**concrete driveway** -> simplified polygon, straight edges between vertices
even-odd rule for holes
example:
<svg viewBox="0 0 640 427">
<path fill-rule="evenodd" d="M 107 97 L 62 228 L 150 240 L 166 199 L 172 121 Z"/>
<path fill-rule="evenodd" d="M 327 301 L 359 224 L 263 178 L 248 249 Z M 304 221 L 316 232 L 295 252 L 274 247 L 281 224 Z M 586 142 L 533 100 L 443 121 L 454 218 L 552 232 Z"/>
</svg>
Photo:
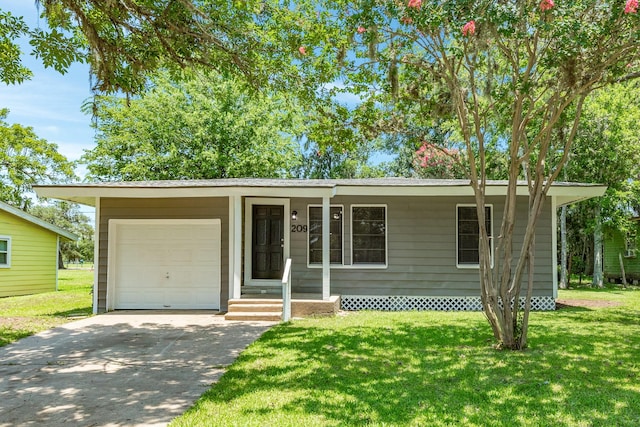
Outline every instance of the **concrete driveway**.
<svg viewBox="0 0 640 427">
<path fill-rule="evenodd" d="M 67 426 L 71 425 L 92 426 L 163 426 L 183 412 L 222 375 L 226 366 L 232 363 L 242 350 L 275 323 L 269 322 L 229 322 L 221 315 L 206 311 L 182 312 L 126 311 L 105 314 L 73 322 L 22 340 L 0 349 L 0 426 Z"/>
</svg>

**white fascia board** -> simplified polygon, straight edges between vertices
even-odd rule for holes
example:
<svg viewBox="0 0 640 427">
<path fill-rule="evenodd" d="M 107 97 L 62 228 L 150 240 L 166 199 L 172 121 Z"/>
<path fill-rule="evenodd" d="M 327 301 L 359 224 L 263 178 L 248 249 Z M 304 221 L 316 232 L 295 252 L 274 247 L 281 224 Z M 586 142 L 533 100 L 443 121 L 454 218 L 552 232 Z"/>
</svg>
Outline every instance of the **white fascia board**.
<svg viewBox="0 0 640 427">
<path fill-rule="evenodd" d="M 336 188 L 336 195 L 343 196 L 354 196 L 359 195 L 374 196 L 473 196 L 473 190 L 469 185 L 462 186 L 340 186 Z"/>
<path fill-rule="evenodd" d="M 465 197 L 474 197 L 474 191 L 470 184 L 463 185 L 401 186 L 341 186 L 337 188 L 336 195 L 366 195 L 389 196 L 442 196 Z M 505 196 L 507 189 L 507 185 L 487 185 L 484 193 L 488 196 Z M 528 195 L 527 187 L 520 184 L 517 188 L 517 195 Z"/>
<path fill-rule="evenodd" d="M 336 195 L 336 191 L 335 187 L 328 188 L 306 187 L 242 187 L 244 188 L 237 189 L 240 195 L 248 197 L 271 197 L 294 198 L 298 197 L 305 198 L 318 198 L 327 197 L 331 198 Z"/>
<path fill-rule="evenodd" d="M 169 188 L 139 187 L 59 186 L 43 186 L 35 188 L 36 192 L 39 196 L 77 202 L 94 207 L 96 198 L 149 198 L 222 197 L 237 196 L 262 197 L 333 197 L 335 193 L 335 188 L 279 187 L 173 187 Z"/>
<path fill-rule="evenodd" d="M 418 185 L 396 186 L 339 185 L 329 187 L 277 186 L 265 186 L 211 187 L 201 186 L 187 187 L 129 187 L 125 186 L 111 187 L 105 185 L 93 186 L 89 184 L 85 186 L 80 185 L 66 186 L 35 186 L 34 189 L 39 196 L 71 201 L 93 206 L 97 197 L 104 198 L 165 198 L 188 197 L 227 197 L 232 196 L 297 198 L 295 197 L 318 198 L 339 196 L 442 196 L 467 197 L 475 195 L 470 184 L 458 185 L 442 185 L 422 186 Z M 552 185 L 547 195 L 557 197 L 558 206 L 573 203 L 590 198 L 602 196 L 607 186 L 597 185 L 560 185 Z M 486 196 L 505 196 L 507 185 L 489 185 L 485 189 Z M 518 185 L 517 196 L 528 196 L 528 190 L 526 185 Z"/>
<path fill-rule="evenodd" d="M 340 186 L 336 188 L 336 195 L 364 195 L 397 196 L 474 196 L 473 188 L 469 185 L 445 185 L 443 186 Z M 607 187 L 603 185 L 581 185 L 552 185 L 548 192 L 548 196 L 556 196 L 558 205 L 559 206 L 601 196 L 605 193 Z M 506 196 L 507 185 L 486 185 L 485 190 L 485 196 Z M 518 185 L 515 193 L 519 196 L 529 196 L 528 189 L 526 185 Z"/>
</svg>

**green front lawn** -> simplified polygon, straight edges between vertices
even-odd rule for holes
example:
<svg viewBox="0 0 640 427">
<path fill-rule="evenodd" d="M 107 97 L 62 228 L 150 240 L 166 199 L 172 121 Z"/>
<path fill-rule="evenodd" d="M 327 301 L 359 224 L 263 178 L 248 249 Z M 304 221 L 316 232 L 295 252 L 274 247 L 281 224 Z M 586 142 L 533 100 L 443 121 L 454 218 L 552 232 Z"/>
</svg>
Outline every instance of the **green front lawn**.
<svg viewBox="0 0 640 427">
<path fill-rule="evenodd" d="M 22 338 L 70 321 L 76 318 L 90 315 L 92 311 L 92 300 L 91 291 L 93 279 L 93 271 L 87 270 L 59 270 L 59 291 L 23 296 L 0 298 L 0 347 Z"/>
<path fill-rule="evenodd" d="M 618 307 L 591 309 L 578 307 L 533 314 L 530 326 L 530 348 L 523 352 L 497 351 L 487 322 L 481 313 L 447 312 L 414 312 L 406 313 L 370 312 L 351 313 L 333 318 L 298 320 L 272 328 L 242 354 L 221 379 L 186 413 L 172 422 L 172 426 L 224 425 L 233 426 L 319 426 L 332 425 L 441 426 L 454 425 L 479 426 L 640 426 L 640 290 L 615 288 L 603 291 L 581 290 L 562 291 L 559 298 L 586 299 L 595 297 L 624 303 Z"/>
</svg>

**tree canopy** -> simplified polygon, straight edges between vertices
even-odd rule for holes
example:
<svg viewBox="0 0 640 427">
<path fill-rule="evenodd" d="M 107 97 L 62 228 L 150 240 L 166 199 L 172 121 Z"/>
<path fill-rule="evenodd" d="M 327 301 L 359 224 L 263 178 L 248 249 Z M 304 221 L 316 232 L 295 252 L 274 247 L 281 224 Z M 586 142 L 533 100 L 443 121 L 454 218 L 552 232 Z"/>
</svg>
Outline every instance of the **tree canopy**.
<svg viewBox="0 0 640 427">
<path fill-rule="evenodd" d="M 23 209 L 28 207 L 32 202 L 31 186 L 35 184 L 51 183 L 68 181 L 75 178 L 73 164 L 57 151 L 57 146 L 38 137 L 32 128 L 16 124 L 10 125 L 4 121 L 9 112 L 5 109 L 0 109 L 0 199 Z"/>
<path fill-rule="evenodd" d="M 254 87 L 286 87 L 314 96 L 313 88 L 301 83 L 297 60 L 306 54 L 303 44 L 308 34 L 300 30 L 296 4 L 286 5 L 279 2 L 255 0 L 239 2 L 229 2 L 185 0 L 162 2 L 143 0 L 126 0 L 118 2 L 66 0 L 37 0 L 47 27 L 29 28 L 22 19 L 0 9 L 0 46 L 6 54 L 0 55 L 0 81 L 7 83 L 18 83 L 31 77 L 31 72 L 20 60 L 21 49 L 16 39 L 26 36 L 32 47 L 31 54 L 41 59 L 45 65 L 64 73 L 73 61 L 83 61 L 89 63 L 94 81 L 94 89 L 99 93 L 140 93 L 145 90 L 149 79 L 159 70 L 171 70 L 176 78 L 185 68 L 200 67 L 214 70 L 224 76 L 241 76 Z M 322 65 L 314 71 L 330 70 L 329 61 L 318 60 L 314 65 Z"/>
<path fill-rule="evenodd" d="M 175 83 L 166 72 L 152 79 L 153 86 L 149 91 L 133 99 L 111 96 L 101 96 L 87 106 L 94 109 L 96 131 L 96 147 L 86 152 L 80 161 L 87 164 L 89 180 L 203 179 L 237 177 L 288 177 L 300 162 L 296 133 L 300 131 L 301 117 L 285 98 L 244 91 L 242 85 L 232 80 L 223 78 L 214 73 L 207 75 L 196 73 Z"/>
<path fill-rule="evenodd" d="M 629 229 L 634 211 L 633 206 L 638 203 L 638 196 L 633 190 L 634 186 L 633 182 L 640 179 L 640 139 L 638 133 L 640 118 L 640 89 L 637 81 L 618 84 L 596 92 L 585 101 L 582 114 L 583 118 L 576 135 L 576 141 L 572 149 L 571 156 L 563 175 L 564 179 L 583 182 L 597 182 L 609 186 L 604 197 L 579 204 L 568 211 L 570 224 L 582 233 L 569 233 L 569 248 L 572 253 L 579 253 L 582 258 L 593 247 L 594 263 L 586 262 L 581 266 L 593 266 L 593 283 L 598 286 L 603 286 L 602 255 L 603 226 L 605 232 L 615 229 L 625 232 Z"/>
<path fill-rule="evenodd" d="M 69 262 L 79 260 L 92 261 L 94 256 L 93 229 L 91 222 L 91 218 L 81 213 L 80 208 L 78 204 L 61 201 L 56 201 L 45 205 L 41 204 L 33 206 L 29 209 L 29 213 L 46 221 L 73 233 L 79 236 L 79 240 L 75 242 L 61 241 L 60 250 L 62 257 L 59 261 L 61 265 L 64 258 Z"/>
</svg>

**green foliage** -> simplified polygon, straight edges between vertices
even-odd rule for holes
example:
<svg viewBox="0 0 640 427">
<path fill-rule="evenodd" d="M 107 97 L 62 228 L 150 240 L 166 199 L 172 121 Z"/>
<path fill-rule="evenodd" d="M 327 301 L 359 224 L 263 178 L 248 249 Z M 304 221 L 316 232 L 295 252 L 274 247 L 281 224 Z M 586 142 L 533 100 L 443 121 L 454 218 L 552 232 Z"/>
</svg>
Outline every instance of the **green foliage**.
<svg viewBox="0 0 640 427">
<path fill-rule="evenodd" d="M 408 312 L 398 313 L 366 312 L 350 313 L 332 318 L 298 320 L 272 328 L 245 350 L 219 381 L 186 413 L 172 422 L 171 427 L 205 425 L 215 418 L 221 425 L 264 426 L 331 426 L 354 425 L 389 426 L 577 426 L 600 425 L 635 426 L 640 420 L 640 370 L 636 348 L 640 345 L 639 290 L 610 289 L 593 295 L 592 291 L 561 291 L 560 298 L 611 300 L 625 305 L 603 309 L 573 308 L 535 314 L 532 320 L 531 346 L 526 352 L 498 351 L 492 345 L 492 335 L 481 313 Z"/>
<path fill-rule="evenodd" d="M 29 209 L 29 213 L 43 220 L 62 228 L 81 237 L 77 242 L 61 241 L 60 250 L 64 259 L 68 262 L 82 259 L 86 261 L 92 261 L 94 256 L 93 232 L 92 219 L 80 212 L 80 205 L 68 202 L 60 201 L 56 201 L 46 205 L 39 205 L 33 206 Z"/>
<path fill-rule="evenodd" d="M 11 84 L 20 83 L 32 76 L 32 72 L 22 64 L 20 56 L 21 52 L 20 47 L 15 41 L 20 37 L 28 33 L 28 27 L 21 17 L 15 17 L 9 12 L 5 12 L 0 9 L 0 53 L 0 82 Z"/>
<path fill-rule="evenodd" d="M 29 195 L 32 185 L 69 181 L 74 178 L 73 164 L 57 151 L 57 146 L 37 137 L 32 128 L 16 124 L 10 125 L 4 121 L 9 111 L 0 109 L 0 199 L 10 204 L 23 208 L 28 207 L 31 202 Z"/>
<path fill-rule="evenodd" d="M 565 172 L 567 180 L 604 183 L 614 190 L 622 188 L 629 179 L 640 176 L 640 141 L 638 137 L 638 124 L 640 120 L 640 86 L 635 82 L 616 84 L 596 92 L 587 99 L 582 110 L 582 119 L 571 152 L 571 157 Z M 569 110 L 569 114 L 576 113 Z"/>
<path fill-rule="evenodd" d="M 31 54 L 41 59 L 45 67 L 52 67 L 60 73 L 65 73 L 72 62 L 83 62 L 86 57 L 86 49 L 80 37 L 73 31 L 69 32 L 71 28 L 68 22 L 64 24 L 53 17 L 52 24 L 61 24 L 59 29 L 55 28 L 48 30 L 37 28 L 32 29 L 27 26 L 22 17 L 16 17 L 11 14 L 0 9 L 0 57 L 0 82 L 8 84 L 16 84 L 32 78 L 32 71 L 23 65 L 21 57 L 22 51 L 17 41 L 20 37 L 26 37 L 32 47 Z"/>
<path fill-rule="evenodd" d="M 319 11 L 317 20 L 307 23 L 300 22 L 297 10 L 303 5 L 309 6 L 314 2 L 297 2 L 289 7 L 281 2 L 252 0 L 239 2 L 201 1 L 190 0 L 167 2 L 159 2 L 147 0 L 128 0 L 115 2 L 67 0 L 39 0 L 51 30 L 28 32 L 37 55 L 47 61 L 53 60 L 63 69 L 69 61 L 86 59 L 95 77 L 95 89 L 102 93 L 140 93 L 145 90 L 149 79 L 160 69 L 169 69 L 176 77 L 186 67 L 203 66 L 226 76 L 241 76 L 254 87 L 273 87 L 280 88 L 284 85 L 313 97 L 315 88 L 303 83 L 299 71 L 300 48 L 326 36 L 327 30 Z M 331 72 L 334 64 L 329 57 L 319 56 L 307 70 L 312 69 L 321 74 Z"/>
<path fill-rule="evenodd" d="M 582 118 L 571 153 L 570 159 L 563 173 L 563 179 L 570 181 L 597 182 L 609 186 L 604 197 L 574 205 L 568 211 L 568 251 L 573 258 L 572 271 L 591 274 L 591 257 L 593 248 L 593 234 L 599 220 L 604 226 L 605 237 L 615 230 L 624 233 L 631 227 L 630 219 L 637 214 L 640 203 L 640 194 L 638 180 L 640 176 L 640 141 L 638 137 L 638 124 L 640 120 L 640 89 L 637 82 L 633 81 L 614 85 L 594 93 L 585 102 L 582 113 Z M 593 215 L 598 207 L 601 212 L 600 218 Z M 567 133 L 568 129 L 559 131 L 559 138 Z M 567 111 L 570 116 L 575 111 Z"/>
<path fill-rule="evenodd" d="M 86 152 L 81 161 L 88 165 L 89 179 L 125 180 L 200 179 L 240 177 L 286 177 L 299 163 L 298 147 L 295 138 L 300 128 L 301 117 L 285 98 L 246 91 L 240 84 L 213 74 L 209 76 L 195 74 L 190 78 L 175 83 L 166 73 L 153 78 L 153 86 L 147 93 L 132 99 L 113 97 L 98 97 L 93 105 L 97 131 L 95 148 Z"/>
<path fill-rule="evenodd" d="M 224 72 L 236 69 L 250 73 L 248 64 L 258 52 L 250 48 L 258 41 L 248 27 L 252 24 L 253 9 L 259 7 L 258 3 L 245 3 L 243 7 L 238 7 L 233 3 L 179 1 L 181 2 L 125 1 L 114 2 L 63 0 L 41 0 L 45 15 L 53 29 L 42 35 L 50 40 L 57 41 L 55 34 L 58 28 L 82 32 L 84 46 L 76 51 L 84 51 L 96 78 L 96 89 L 102 92 L 112 92 L 120 90 L 127 92 L 139 92 L 145 87 L 147 79 L 164 64 L 164 60 L 177 69 L 188 64 L 204 64 Z M 46 59 L 53 53 L 66 53 L 68 58 L 74 54 L 73 50 L 60 49 L 56 43 L 48 43 L 42 56 Z"/>
<path fill-rule="evenodd" d="M 33 55 L 40 58 L 45 68 L 52 68 L 64 75 L 73 62 L 84 62 L 86 55 L 81 41 L 76 37 L 70 37 L 54 28 L 54 29 L 47 31 L 40 29 L 31 30 L 29 42 L 33 49 Z"/>
<path fill-rule="evenodd" d="M 303 155 L 301 164 L 295 171 L 295 175 L 300 178 L 317 179 L 340 179 L 367 178 L 380 177 L 384 176 L 384 172 L 381 168 L 369 165 L 368 161 L 370 153 L 364 146 L 354 151 L 350 151 L 332 146 L 327 146 L 324 150 L 320 150 L 317 146 L 311 147 L 307 146 L 306 154 Z"/>
</svg>

